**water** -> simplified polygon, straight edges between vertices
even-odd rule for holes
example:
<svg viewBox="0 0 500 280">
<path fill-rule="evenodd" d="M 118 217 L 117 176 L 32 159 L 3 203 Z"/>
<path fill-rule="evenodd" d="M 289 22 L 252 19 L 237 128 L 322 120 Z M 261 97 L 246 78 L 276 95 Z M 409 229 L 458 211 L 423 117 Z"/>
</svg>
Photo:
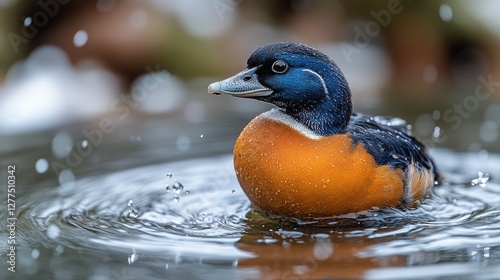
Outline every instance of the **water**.
<svg viewBox="0 0 500 280">
<path fill-rule="evenodd" d="M 223 118 L 207 122 L 182 125 L 175 121 L 160 120 L 128 124 L 107 137 L 101 145 L 92 147 L 92 142 L 86 141 L 85 147 L 94 151 L 83 158 L 78 166 L 67 170 L 69 175 L 54 174 L 53 163 L 61 160 L 50 154 L 53 136 L 61 134 L 55 131 L 18 141 L 5 140 L 0 165 L 17 164 L 16 222 L 16 273 L 8 273 L 5 254 L 9 251 L 6 241 L 1 243 L 1 278 L 14 279 L 305 279 L 341 278 L 390 279 L 495 279 L 500 273 L 500 156 L 495 154 L 459 153 L 442 149 L 432 152 L 447 180 L 421 207 L 407 211 L 387 210 L 351 215 L 314 223 L 308 222 L 273 220 L 253 210 L 238 184 L 232 167 L 231 150 L 236 137 L 248 118 L 227 120 Z M 80 133 L 66 129 L 63 135 L 73 143 L 84 143 Z M 23 147 L 11 154 L 6 146 L 14 144 Z M 141 136 L 142 141 L 129 141 L 131 128 L 134 135 Z M 6 221 L 7 211 L 0 211 L 0 220 Z M 4 222 L 0 226 L 2 232 L 8 231 Z M 179 134 L 185 140 L 179 146 Z M 8 196 L 2 187 L 2 197 Z"/>
</svg>

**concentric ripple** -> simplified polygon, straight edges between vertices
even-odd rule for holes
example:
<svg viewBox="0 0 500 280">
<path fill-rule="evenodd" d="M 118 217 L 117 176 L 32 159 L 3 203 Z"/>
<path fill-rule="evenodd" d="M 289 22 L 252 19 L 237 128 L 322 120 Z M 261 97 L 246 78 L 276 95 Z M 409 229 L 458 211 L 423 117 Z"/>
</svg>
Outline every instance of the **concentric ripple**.
<svg viewBox="0 0 500 280">
<path fill-rule="evenodd" d="M 60 229 L 55 238 L 58 244 L 65 246 L 82 245 L 94 248 L 97 244 L 119 248 L 141 249 L 151 251 L 166 251 L 177 250 L 182 247 L 184 251 L 199 254 L 203 247 L 212 254 L 220 254 L 230 258 L 242 255 L 233 249 L 233 243 L 239 238 L 244 227 L 245 214 L 250 210 L 250 204 L 238 186 L 231 164 L 232 160 L 230 156 L 215 158 L 203 159 L 144 167 L 117 173 L 102 177 L 83 178 L 70 185 L 64 185 L 37 198 L 37 205 L 23 212 L 24 220 L 33 224 L 22 224 L 27 228 L 37 228 L 41 239 L 51 239 L 45 233 L 52 228 Z M 167 181 L 182 183 L 185 189 L 178 193 L 164 191 Z M 166 178 L 167 169 L 173 174 L 172 178 Z M 130 215 L 131 206 L 137 215 Z"/>
<path fill-rule="evenodd" d="M 64 248 L 80 252 L 84 250 L 95 258 L 115 259 L 108 254 L 118 254 L 130 266 L 140 258 L 152 265 L 161 260 L 171 273 L 174 265 L 179 267 L 184 263 L 215 261 L 217 268 L 222 262 L 232 270 L 237 266 L 244 278 L 319 278 L 331 276 L 332 267 L 338 267 L 336 277 L 343 278 L 357 268 L 355 276 L 376 279 L 410 279 L 416 274 L 408 267 L 421 267 L 430 270 L 427 277 L 491 275 L 497 273 L 500 262 L 500 185 L 498 181 L 500 159 L 494 157 L 484 166 L 469 155 L 459 155 L 439 150 L 435 156 L 447 180 L 445 184 L 436 188 L 432 197 L 424 202 L 419 208 L 407 210 L 390 209 L 349 215 L 320 221 L 285 221 L 267 217 L 252 210 L 235 177 L 230 155 L 147 166 L 95 177 L 86 177 L 50 190 L 35 192 L 24 198 L 18 211 L 18 225 L 19 239 L 30 248 L 49 247 L 57 254 L 64 254 Z M 484 184 L 471 184 L 478 172 L 488 172 L 490 177 Z M 135 275 L 142 275 L 145 271 L 137 270 Z M 466 165 L 455 165 L 459 161 Z M 0 213 L 2 220 L 6 214 Z"/>
</svg>

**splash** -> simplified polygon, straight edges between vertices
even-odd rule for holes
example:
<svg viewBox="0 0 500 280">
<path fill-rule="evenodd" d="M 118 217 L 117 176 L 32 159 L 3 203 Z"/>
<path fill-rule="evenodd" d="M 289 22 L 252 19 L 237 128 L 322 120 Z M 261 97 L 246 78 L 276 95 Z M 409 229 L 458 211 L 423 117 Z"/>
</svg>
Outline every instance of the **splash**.
<svg viewBox="0 0 500 280">
<path fill-rule="evenodd" d="M 471 185 L 474 186 L 478 185 L 481 187 L 485 188 L 486 186 L 486 184 L 490 178 L 490 177 L 488 173 L 478 172 L 478 177 L 474 179 L 471 180 Z"/>
<path fill-rule="evenodd" d="M 134 219 L 139 217 L 139 212 L 137 208 L 132 204 L 134 204 L 133 200 L 129 200 L 127 204 L 128 208 L 128 217 L 130 218 L 134 218 Z"/>
</svg>

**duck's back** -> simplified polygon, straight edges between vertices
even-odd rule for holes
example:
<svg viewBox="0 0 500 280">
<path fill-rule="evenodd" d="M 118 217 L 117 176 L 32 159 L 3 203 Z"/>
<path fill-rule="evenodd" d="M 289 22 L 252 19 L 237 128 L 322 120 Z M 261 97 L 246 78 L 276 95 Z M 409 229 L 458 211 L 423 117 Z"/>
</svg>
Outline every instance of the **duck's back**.
<svg viewBox="0 0 500 280">
<path fill-rule="evenodd" d="M 378 164 L 389 164 L 393 167 L 398 168 L 404 168 L 413 161 L 424 168 L 430 169 L 434 169 L 434 165 L 431 158 L 427 155 L 425 146 L 419 141 L 411 135 L 411 132 L 406 122 L 399 118 L 373 116 L 369 116 L 361 114 L 353 114 L 346 131 L 356 143 L 362 143 L 366 148 L 375 158 Z"/>
</svg>

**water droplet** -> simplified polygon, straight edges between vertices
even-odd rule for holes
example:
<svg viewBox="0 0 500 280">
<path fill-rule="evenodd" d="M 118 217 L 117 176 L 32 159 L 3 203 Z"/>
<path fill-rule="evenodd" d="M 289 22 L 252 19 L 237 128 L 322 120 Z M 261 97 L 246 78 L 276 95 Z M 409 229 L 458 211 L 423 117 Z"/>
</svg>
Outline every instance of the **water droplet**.
<svg viewBox="0 0 500 280">
<path fill-rule="evenodd" d="M 60 255 L 64 252 L 64 248 L 63 246 L 59 244 L 59 246 L 58 244 L 54 250 L 55 255 Z"/>
<path fill-rule="evenodd" d="M 61 131 L 55 135 L 52 141 L 52 151 L 55 156 L 59 158 L 63 158 L 69 155 L 72 150 L 73 146 L 73 140 L 71 136 L 65 131 Z"/>
<path fill-rule="evenodd" d="M 370 119 L 377 123 L 380 124 L 388 126 L 401 126 L 406 125 L 406 121 L 400 118 L 394 117 L 389 117 L 375 116 Z M 376 130 L 379 132 L 380 132 L 380 130 Z"/>
<path fill-rule="evenodd" d="M 453 16 L 453 12 L 452 8 L 448 5 L 446 4 L 442 4 L 439 9 L 439 13 L 440 17 L 443 21 L 447 22 L 451 20 Z"/>
<path fill-rule="evenodd" d="M 232 189 L 232 193 L 235 193 L 237 191 L 233 190 Z"/>
<path fill-rule="evenodd" d="M 133 200 L 129 200 L 127 204 L 129 208 L 128 210 L 129 212 L 128 217 L 131 218 L 137 218 L 139 216 L 139 212 L 137 208 L 133 205 Z"/>
<path fill-rule="evenodd" d="M 31 25 L 32 21 L 32 18 L 30 17 L 26 17 L 24 21 L 24 26 L 27 27 L 30 25 Z"/>
<path fill-rule="evenodd" d="M 83 30 L 80 30 L 75 33 L 73 40 L 74 45 L 79 48 L 80 47 L 84 46 L 87 42 L 89 37 L 87 32 Z"/>
<path fill-rule="evenodd" d="M 441 112 L 438 110 L 434 110 L 432 114 L 434 120 L 436 120 L 436 121 L 440 119 L 441 117 Z"/>
<path fill-rule="evenodd" d="M 170 192 L 171 190 L 170 186 L 167 184 L 166 185 L 166 189 L 165 187 L 166 191 L 166 192 Z"/>
<path fill-rule="evenodd" d="M 486 184 L 489 179 L 490 178 L 488 173 L 478 172 L 478 178 L 472 179 L 471 181 L 471 185 L 473 186 L 478 185 L 483 188 L 486 187 Z"/>
<path fill-rule="evenodd" d="M 180 194 L 182 191 L 184 187 L 182 184 L 177 181 L 175 181 L 173 186 L 172 189 L 176 194 Z"/>
<path fill-rule="evenodd" d="M 484 258 L 489 258 L 490 256 L 490 247 L 485 247 L 484 250 L 484 255 L 483 253 Z"/>
<path fill-rule="evenodd" d="M 135 252 L 133 253 L 128 257 L 128 261 L 129 265 L 133 264 L 136 260 L 137 262 L 138 257 L 138 253 L 137 255 Z"/>
<path fill-rule="evenodd" d="M 175 195 L 174 197 L 174 201 L 177 202 L 179 202 L 180 199 L 179 196 Z"/>
<path fill-rule="evenodd" d="M 186 194 L 190 194 L 190 191 L 188 190 L 186 190 Z"/>
<path fill-rule="evenodd" d="M 322 261 L 328 259 L 332 254 L 334 250 L 334 249 L 333 245 L 331 241 L 327 239 L 321 239 L 314 243 L 314 254 L 315 258 Z"/>
<path fill-rule="evenodd" d="M 441 135 L 441 128 L 439 126 L 435 126 L 437 127 L 434 127 L 433 134 L 432 134 L 434 139 L 439 139 L 439 138 Z"/>
<path fill-rule="evenodd" d="M 478 153 L 480 159 L 483 160 L 487 160 L 489 156 L 489 152 L 487 150 L 483 149 L 479 151 L 479 155 Z"/>
<path fill-rule="evenodd" d="M 82 141 L 81 146 L 84 150 L 85 149 L 88 147 L 88 143 L 89 143 L 87 139 L 86 139 Z"/>
<path fill-rule="evenodd" d="M 166 176 L 168 179 L 172 178 L 173 175 L 172 174 L 170 171 L 167 171 Z"/>
<path fill-rule="evenodd" d="M 70 170 L 64 170 L 59 174 L 58 179 L 60 184 L 63 185 L 68 185 L 74 182 L 75 181 L 75 177 L 72 171 Z"/>
<path fill-rule="evenodd" d="M 47 229 L 47 233 L 48 237 L 52 239 L 56 239 L 60 235 L 60 231 L 59 227 L 54 224 L 51 224 Z"/>
<path fill-rule="evenodd" d="M 37 249 L 33 249 L 31 253 L 31 257 L 34 259 L 38 259 L 38 258 L 40 255 L 40 251 Z"/>
<path fill-rule="evenodd" d="M 168 270 L 169 266 L 168 262 L 165 266 L 165 270 Z"/>
<path fill-rule="evenodd" d="M 45 173 L 48 169 L 49 165 L 48 161 L 44 158 L 39 158 L 35 164 L 35 167 L 36 171 L 40 174 Z"/>
<path fill-rule="evenodd" d="M 291 267 L 293 268 L 292 269 L 293 273 L 299 275 L 303 275 L 309 273 L 310 269 L 307 265 L 295 265 Z"/>
<path fill-rule="evenodd" d="M 200 138 L 203 138 L 205 136 L 202 134 L 201 133 Z"/>
</svg>

